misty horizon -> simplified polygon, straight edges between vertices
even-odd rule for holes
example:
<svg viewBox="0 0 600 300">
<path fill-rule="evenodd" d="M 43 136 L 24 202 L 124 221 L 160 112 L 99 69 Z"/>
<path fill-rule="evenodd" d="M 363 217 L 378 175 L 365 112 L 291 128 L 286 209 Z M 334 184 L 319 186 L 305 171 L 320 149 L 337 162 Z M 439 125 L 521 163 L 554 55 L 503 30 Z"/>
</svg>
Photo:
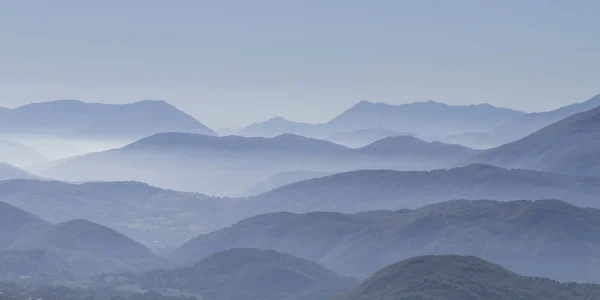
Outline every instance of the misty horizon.
<svg viewBox="0 0 600 300">
<path fill-rule="evenodd" d="M 279 118 L 289 121 L 316 125 L 325 123 L 347 110 L 360 103 L 365 102 L 376 104 L 383 104 L 396 106 L 409 104 L 422 103 L 428 103 L 432 102 L 449 106 L 456 106 L 460 107 L 490 105 L 499 108 L 509 109 L 526 113 L 537 113 L 548 112 L 566 106 L 583 102 L 592 98 L 599 96 L 600 94 L 596 93 L 586 98 L 579 100 L 573 100 L 573 102 L 565 102 L 558 106 L 552 107 L 548 107 L 544 109 L 536 109 L 524 110 L 517 107 L 501 106 L 491 104 L 487 102 L 453 104 L 442 101 L 432 100 L 415 101 L 411 102 L 395 103 L 383 101 L 360 100 L 346 107 L 341 107 L 339 111 L 333 112 L 331 116 L 318 121 L 313 121 L 302 119 L 292 119 L 282 116 L 282 114 L 276 114 L 265 119 L 250 121 L 250 123 L 239 123 L 236 125 L 227 123 L 223 123 L 214 127 L 197 116 L 180 108 L 166 99 L 145 99 L 135 100 L 128 102 L 117 103 L 109 102 L 94 102 L 77 99 L 56 99 L 52 100 L 31 102 L 10 106 L 0 106 L 13 110 L 31 104 L 38 104 L 51 102 L 72 101 L 82 102 L 88 104 L 99 104 L 120 105 L 131 104 L 146 101 L 163 101 L 178 108 L 215 130 L 224 130 L 234 134 L 225 134 L 228 135 L 236 135 L 236 131 L 257 123 Z"/>
<path fill-rule="evenodd" d="M 600 27 L 597 23 L 600 1 L 516 1 L 437 0 L 211 1 L 116 0 L 0 1 L 0 297 L 5 300 L 600 300 Z"/>
</svg>

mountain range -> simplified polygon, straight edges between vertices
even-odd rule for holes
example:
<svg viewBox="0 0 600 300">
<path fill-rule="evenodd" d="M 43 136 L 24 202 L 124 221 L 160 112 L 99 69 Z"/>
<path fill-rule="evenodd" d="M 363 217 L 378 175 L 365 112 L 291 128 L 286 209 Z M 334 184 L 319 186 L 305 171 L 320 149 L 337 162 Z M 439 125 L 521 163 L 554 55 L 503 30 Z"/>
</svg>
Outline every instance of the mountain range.
<svg viewBox="0 0 600 300">
<path fill-rule="evenodd" d="M 546 127 L 520 140 L 488 150 L 468 160 L 467 163 L 486 163 L 504 167 L 514 167 L 548 171 L 568 174 L 600 176 L 600 162 L 598 153 L 600 152 L 600 107 L 591 110 L 576 114 Z"/>
<path fill-rule="evenodd" d="M 200 194 L 161 189 L 137 182 L 94 182 L 78 184 L 46 181 L 24 180 L 0 181 L 0 200 L 31 212 L 53 223 L 83 218 L 106 226 L 126 235 L 154 250 L 162 253 L 200 234 L 217 230 L 254 215 L 282 211 L 301 213 L 317 211 L 333 211 L 351 213 L 378 209 L 393 210 L 418 207 L 452 199 L 490 199 L 501 200 L 557 198 L 580 206 L 599 207 L 597 196 L 600 192 L 600 178 L 564 175 L 530 170 L 507 169 L 486 165 L 477 164 L 448 170 L 418 171 L 362 170 L 324 176 L 278 187 L 266 193 L 244 198 L 216 198 Z"/>
<path fill-rule="evenodd" d="M 497 127 L 491 132 L 498 135 L 506 135 L 511 136 L 514 141 L 537 131 L 551 124 L 571 116 L 575 114 L 594 109 L 600 106 L 600 94 L 580 103 L 576 103 L 545 112 L 530 113 L 518 116 Z"/>
<path fill-rule="evenodd" d="M 449 105 L 432 101 L 395 105 L 362 101 L 326 123 L 313 124 L 294 122 L 278 117 L 250 125 L 238 133 L 243 136 L 252 136 L 273 137 L 287 133 L 329 140 L 350 147 L 360 147 L 373 142 L 380 138 L 399 135 L 413 135 L 425 140 L 459 144 L 478 149 L 493 148 L 522 138 L 540 129 L 577 113 L 583 112 L 600 106 L 600 94 L 586 101 L 562 107 L 546 112 L 528 113 L 496 107 L 487 104 L 464 106 Z"/>
<path fill-rule="evenodd" d="M 600 191 L 600 178 L 573 176 L 521 169 L 507 169 L 481 164 L 475 164 L 447 170 L 417 171 L 364 170 L 341 173 L 294 183 L 284 186 L 263 194 L 252 197 L 238 205 L 239 211 L 252 211 L 259 213 L 277 211 L 302 212 L 319 211 L 356 212 L 378 209 L 387 209 L 414 208 L 451 199 L 490 199 L 501 200 L 558 198 L 582 206 L 600 207 L 596 197 Z"/>
<path fill-rule="evenodd" d="M 177 131 L 215 135 L 213 131 L 192 117 L 164 101 L 146 100 L 128 104 L 118 105 L 114 104 L 86 103 L 75 100 L 60 100 L 54 101 L 28 104 L 14 109 L 0 108 L 0 135 L 5 136 L 81 139 L 136 139 L 157 133 Z"/>
<path fill-rule="evenodd" d="M 190 238 L 202 233 L 208 232 L 230 224 L 235 221 L 226 216 L 229 201 L 223 201 L 200 194 L 186 193 L 161 189 L 137 182 L 97 182 L 77 184 L 47 181 L 25 180 L 0 181 L 0 200 L 32 213 L 53 223 L 60 223 L 75 219 L 85 219 L 114 229 L 157 251 L 179 245 Z M 6 227 L 8 233 L 15 231 L 17 227 Z M 0 222 L 7 222 L 11 219 L 7 215 Z"/>
<path fill-rule="evenodd" d="M 59 163 L 39 174 L 48 177 L 63 180 L 106 180 L 115 181 L 130 180 L 141 181 L 165 188 L 206 193 L 211 195 L 230 196 L 237 195 L 278 173 L 300 170 L 318 172 L 339 172 L 360 169 L 409 169 L 426 170 L 449 166 L 463 161 L 479 152 L 462 146 L 445 144 L 437 142 L 431 143 L 425 142 L 412 137 L 389 137 L 359 149 L 352 149 L 327 141 L 286 134 L 272 138 L 248 138 L 236 136 L 216 137 L 196 134 L 176 133 L 164 133 L 151 136 L 117 149 L 72 158 Z"/>
<path fill-rule="evenodd" d="M 138 271 L 167 266 L 168 264 L 145 247 L 117 232 L 101 225 L 84 220 L 71 220 L 54 225 L 30 213 L 1 201 L 0 204 L 0 279 L 5 279 L 25 277 L 31 277 L 35 280 L 60 280 L 71 279 L 84 275 L 112 272 Z"/>
<path fill-rule="evenodd" d="M 344 300 L 463 300 L 467 299 L 474 300 L 511 300 L 515 299 L 546 300 L 568 299 L 573 300 L 597 299 L 600 292 L 600 286 L 588 284 L 563 283 L 541 278 L 524 277 L 516 274 L 500 266 L 472 256 L 441 255 L 443 256 L 422 256 L 409 259 L 391 265 L 379 271 L 347 295 L 335 299 Z"/>
<path fill-rule="evenodd" d="M 244 247 L 276 250 L 316 262 L 340 274 L 360 278 L 366 278 L 379 269 L 391 263 L 419 255 L 444 254 L 474 255 L 499 264 L 520 274 L 572 281 L 600 282 L 600 254 L 597 250 L 600 245 L 600 209 L 582 208 L 555 200 L 526 201 L 522 200 L 505 202 L 486 200 L 456 200 L 423 207 L 415 210 L 374 211 L 351 214 L 331 212 L 316 212 L 304 214 L 281 212 L 255 216 L 223 229 L 196 237 L 169 255 L 171 259 L 182 262 L 191 262 L 227 249 Z"/>
<path fill-rule="evenodd" d="M 241 136 L 256 136 L 271 137 L 287 133 L 319 138 L 325 138 L 343 132 L 379 128 L 402 132 L 409 132 L 421 136 L 429 136 L 442 134 L 446 135 L 477 131 L 490 130 L 513 118 L 523 115 L 523 112 L 509 109 L 495 107 L 488 104 L 461 106 L 454 106 L 432 101 L 395 105 L 362 101 L 324 124 L 311 124 L 292 122 L 280 117 L 268 120 L 261 123 L 255 123 L 240 131 Z"/>
</svg>

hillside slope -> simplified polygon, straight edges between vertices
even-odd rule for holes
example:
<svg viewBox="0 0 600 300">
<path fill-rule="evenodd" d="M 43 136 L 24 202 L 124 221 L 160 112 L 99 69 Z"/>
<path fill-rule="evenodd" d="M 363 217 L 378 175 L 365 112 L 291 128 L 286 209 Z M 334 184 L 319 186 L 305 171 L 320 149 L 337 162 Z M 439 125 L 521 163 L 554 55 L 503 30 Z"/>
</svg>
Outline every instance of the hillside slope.
<svg viewBox="0 0 600 300">
<path fill-rule="evenodd" d="M 467 163 L 485 163 L 505 167 L 516 167 L 571 174 L 596 176 L 600 174 L 600 141 L 600 107 L 585 112 L 579 113 L 548 126 L 522 139 L 484 152 L 468 160 Z"/>
<path fill-rule="evenodd" d="M 146 270 L 166 266 L 165 262 L 143 246 L 109 228 L 84 220 L 73 220 L 55 225 L 29 235 L 15 242 L 10 248 L 14 250 L 25 250 L 40 249 L 55 253 L 67 262 L 81 274 L 92 274 Z"/>
<path fill-rule="evenodd" d="M 0 110 L 0 134 L 14 136 L 35 136 L 61 138 L 91 139 L 139 138 L 157 133 L 174 131 L 199 133 L 209 135 L 215 135 L 214 131 L 199 122 L 192 117 L 163 101 L 146 100 L 127 104 L 118 105 L 114 104 L 86 103 L 75 100 L 60 100 L 56 101 L 29 104 L 13 109 L 6 109 Z"/>
<path fill-rule="evenodd" d="M 476 164 L 447 170 L 421 171 L 366 170 L 349 172 L 293 183 L 254 197 L 243 203 L 244 209 L 257 212 L 285 211 L 296 212 L 323 211 L 354 212 L 377 209 L 387 209 L 414 208 L 429 204 L 452 199 L 489 199 L 502 200 L 555 198 L 579 205 L 598 207 L 597 194 L 600 190 L 600 179 L 595 177 L 582 177 L 561 175 L 536 171 L 513 169 L 504 169 L 487 165 Z"/>
<path fill-rule="evenodd" d="M 411 299 L 428 300 L 486 300 L 490 299 L 499 300 L 527 299 L 533 300 L 572 299 L 570 300 L 599 299 L 600 286 L 596 285 L 576 284 L 572 283 L 566 284 L 539 278 L 522 277 L 499 266 L 475 257 L 455 256 L 423 256 L 409 259 L 389 266 L 379 271 L 346 296 L 337 299 L 342 300 L 407 300 Z"/>
<path fill-rule="evenodd" d="M 385 265 L 414 256 L 430 254 L 448 254 L 475 255 L 502 265 L 521 274 L 547 277 L 560 280 L 600 282 L 600 255 L 597 250 L 600 246 L 600 210 L 573 206 L 556 200 L 499 202 L 486 200 L 474 201 L 461 200 L 440 203 L 414 210 L 384 211 L 350 214 L 320 212 L 303 214 L 275 213 L 251 217 L 233 226 L 192 239 L 170 255 L 173 260 L 192 262 L 224 249 L 243 247 L 272 249 L 314 261 L 341 274 L 364 279 Z"/>
<path fill-rule="evenodd" d="M 155 250 L 162 250 L 179 245 L 191 237 L 231 224 L 232 220 L 226 217 L 227 202 L 200 194 L 186 193 L 161 189 L 137 182 L 95 182 L 75 184 L 59 182 L 27 180 L 0 181 L 0 200 L 25 210 L 53 223 L 58 223 L 81 218 L 112 228 Z"/>
<path fill-rule="evenodd" d="M 327 300 L 346 292 L 358 284 L 353 279 L 342 277 L 312 262 L 285 254 L 278 253 L 274 251 L 264 251 L 253 249 L 230 249 L 210 256 L 189 267 L 178 268 L 166 270 L 158 270 L 137 274 L 123 274 L 119 275 L 120 284 L 135 285 L 144 290 L 162 290 L 169 289 L 171 294 L 176 291 L 201 295 L 203 299 L 210 300 L 226 299 L 235 300 L 284 300 L 289 299 L 304 300 Z M 106 277 L 104 282 L 115 282 L 111 277 Z"/>
<path fill-rule="evenodd" d="M 0 251 L 1 251 L 9 247 L 16 241 L 31 234 L 50 227 L 51 224 L 32 214 L 4 202 L 0 202 Z"/>
<path fill-rule="evenodd" d="M 363 169 L 428 170 L 457 164 L 478 152 L 461 146 L 391 138 L 359 149 L 352 149 L 327 141 L 286 134 L 271 138 L 249 138 L 237 136 L 215 137 L 196 134 L 175 133 L 155 134 L 121 148 L 77 157 L 60 163 L 40 174 L 53 178 L 64 180 L 104 180 L 117 181 L 132 180 L 146 182 L 160 187 L 179 190 L 200 192 L 220 196 L 234 196 L 278 173 L 300 170 L 319 172 L 339 172 Z M 389 152 L 390 148 L 403 149 Z"/>
</svg>

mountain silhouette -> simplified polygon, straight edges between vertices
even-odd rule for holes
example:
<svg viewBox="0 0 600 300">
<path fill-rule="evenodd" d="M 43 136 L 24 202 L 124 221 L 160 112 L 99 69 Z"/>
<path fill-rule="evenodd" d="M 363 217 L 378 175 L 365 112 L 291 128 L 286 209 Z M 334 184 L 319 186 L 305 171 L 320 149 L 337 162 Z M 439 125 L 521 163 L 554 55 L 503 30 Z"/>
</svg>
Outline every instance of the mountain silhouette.
<svg viewBox="0 0 600 300">
<path fill-rule="evenodd" d="M 74 138 L 81 139 L 100 138 L 104 139 L 127 138 L 139 138 L 157 133 L 174 131 L 198 133 L 209 135 L 216 135 L 213 131 L 190 116 L 164 101 L 146 100 L 122 105 L 94 103 L 86 103 L 75 100 L 59 100 L 55 101 L 29 104 L 13 109 L 0 110 L 0 134 L 5 135 L 42 137 L 47 138 Z"/>
<path fill-rule="evenodd" d="M 463 161 L 470 155 L 475 155 L 477 151 L 455 145 L 422 142 L 412 138 L 389 138 L 358 149 L 352 149 L 327 141 L 290 134 L 285 134 L 270 138 L 255 137 L 251 138 L 237 136 L 215 137 L 197 134 L 175 133 L 163 133 L 144 138 L 121 148 L 77 157 L 57 163 L 40 174 L 48 177 L 67 181 L 96 180 L 120 181 L 135 180 L 170 189 L 199 192 L 221 196 L 235 196 L 278 173 L 301 170 L 307 171 L 332 173 L 363 169 L 427 170 L 447 167 Z"/>
<path fill-rule="evenodd" d="M 439 142 L 426 142 L 412 136 L 393 136 L 378 140 L 366 146 L 356 149 L 356 152 L 371 155 L 382 157 L 408 157 L 418 159 L 423 159 L 438 160 L 440 164 L 446 164 L 461 158 L 459 157 L 469 158 L 477 154 L 477 150 L 454 144 L 447 144 Z"/>
<path fill-rule="evenodd" d="M 339 132 L 343 130 L 348 131 L 370 128 L 381 127 L 403 132 L 410 132 L 421 136 L 446 135 L 491 129 L 508 120 L 524 113 L 509 109 L 495 107 L 488 104 L 461 106 L 455 106 L 431 101 L 397 105 L 391 105 L 383 103 L 377 103 L 362 101 L 325 124 L 327 127 Z"/>
<path fill-rule="evenodd" d="M 488 150 L 468 160 L 467 163 L 485 163 L 505 167 L 514 167 L 532 169 L 570 174 L 595 176 L 600 175 L 600 142 L 600 107 L 591 110 L 576 114 L 546 127 L 520 140 Z"/>
<path fill-rule="evenodd" d="M 578 113 L 590 110 L 600 106 L 600 94 L 599 94 L 582 103 L 577 103 L 565 106 L 551 111 L 535 113 L 528 113 L 510 120 L 496 128 L 492 131 L 494 134 L 511 136 L 513 140 L 519 139 L 537 131 L 549 125 Z"/>
<path fill-rule="evenodd" d="M 415 256 L 430 254 L 446 254 L 475 255 L 502 265 L 520 274 L 547 277 L 559 280 L 600 282 L 600 255 L 596 250 L 600 245 L 600 209 L 581 208 L 556 200 L 526 201 L 522 200 L 505 202 L 486 200 L 456 200 L 426 206 L 415 210 L 375 211 L 352 214 L 345 214 L 333 212 L 315 212 L 303 214 L 280 212 L 254 216 L 227 228 L 199 236 L 191 240 L 170 254 L 170 258 L 184 262 L 192 262 L 225 249 L 244 247 L 270 249 L 293 255 L 316 262 L 340 274 L 362 279 L 388 264 Z"/>
<path fill-rule="evenodd" d="M 290 184 L 250 198 L 250 200 L 240 204 L 245 210 L 257 212 L 285 211 L 296 212 L 323 211 L 356 212 L 377 209 L 387 209 L 414 208 L 450 199 L 494 199 L 499 200 L 559 198 L 578 205 L 598 207 L 596 194 L 600 192 L 600 178 L 573 176 L 521 169 L 506 169 L 483 164 L 473 164 L 468 166 L 446 170 L 419 171 L 362 170 L 331 175 Z"/>
<path fill-rule="evenodd" d="M 22 169 L 20 169 L 14 166 L 4 162 L 0 162 L 0 181 L 4 180 L 15 179 L 23 179 L 42 180 L 42 178 L 28 172 Z"/>
<path fill-rule="evenodd" d="M 310 124 L 290 121 L 282 117 L 275 117 L 263 122 L 259 122 L 252 124 L 238 132 L 239 136 L 252 137 L 275 137 L 284 134 L 292 134 L 313 137 L 318 137 L 322 134 L 319 133 L 320 124 Z"/>
<path fill-rule="evenodd" d="M 292 122 L 279 117 L 251 125 L 239 132 L 241 135 L 270 137 L 286 133 L 290 133 L 324 139 L 337 133 L 377 128 L 386 128 L 393 131 L 408 132 L 421 136 L 446 135 L 485 130 L 486 131 L 496 127 L 503 123 L 524 113 L 509 109 L 495 107 L 488 104 L 461 106 L 449 105 L 432 101 L 395 105 L 362 101 L 324 124 L 311 124 Z"/>
</svg>

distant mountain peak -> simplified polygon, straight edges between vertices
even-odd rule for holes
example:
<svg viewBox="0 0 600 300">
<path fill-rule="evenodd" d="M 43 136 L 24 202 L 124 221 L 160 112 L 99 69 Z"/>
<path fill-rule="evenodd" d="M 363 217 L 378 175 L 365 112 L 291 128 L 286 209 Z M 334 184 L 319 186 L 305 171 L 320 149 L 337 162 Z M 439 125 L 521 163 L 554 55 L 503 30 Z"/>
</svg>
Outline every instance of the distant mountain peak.
<svg viewBox="0 0 600 300">
<path fill-rule="evenodd" d="M 127 139 L 144 137 L 155 133 L 172 131 L 200 133 L 210 135 L 217 135 L 214 131 L 198 121 L 193 117 L 164 100 L 145 100 L 123 104 L 88 103 L 77 100 L 58 100 L 49 102 L 31 103 L 13 109 L 3 111 L 0 120 L 0 133 L 7 134 L 17 134 L 21 136 L 44 136 L 44 138 L 110 138 Z"/>
</svg>

